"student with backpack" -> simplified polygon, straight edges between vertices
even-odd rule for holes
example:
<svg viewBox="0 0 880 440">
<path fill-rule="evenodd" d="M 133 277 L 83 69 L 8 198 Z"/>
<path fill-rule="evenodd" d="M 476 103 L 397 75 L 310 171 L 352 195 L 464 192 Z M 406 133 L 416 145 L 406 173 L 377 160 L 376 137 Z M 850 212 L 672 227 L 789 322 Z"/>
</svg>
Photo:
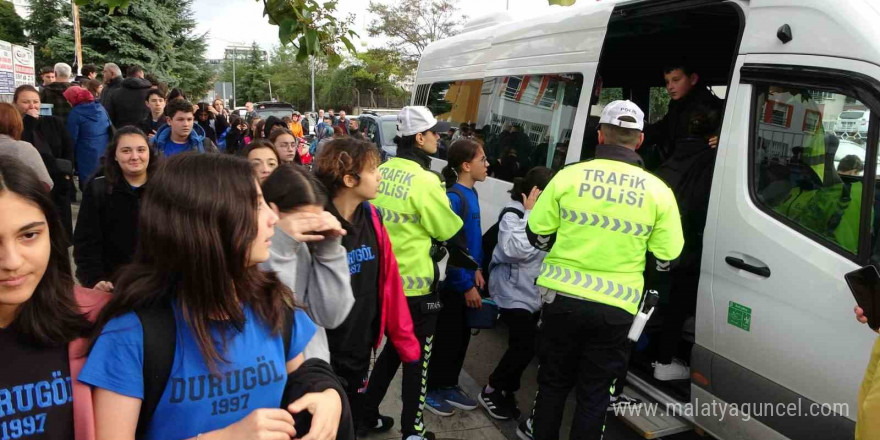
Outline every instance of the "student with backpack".
<svg viewBox="0 0 880 440">
<path fill-rule="evenodd" d="M 341 222 L 347 233 L 341 241 L 348 255 L 348 265 L 355 302 L 345 321 L 337 327 L 327 331 L 333 369 L 343 379 L 359 435 L 365 436 L 371 432 L 386 432 L 393 426 L 393 418 L 385 415 L 368 421 L 363 412 L 371 355 L 380 346 L 385 334 L 404 363 L 416 362 L 420 357 L 420 345 L 414 334 L 412 320 L 396 260 L 389 237 L 378 211 L 369 201 L 375 199 L 382 179 L 379 172 L 380 158 L 378 150 L 372 143 L 347 137 L 328 142 L 315 165 L 315 172 L 328 191 L 330 199 L 326 209 Z"/>
<path fill-rule="evenodd" d="M 74 286 L 64 229 L 51 197 L 34 171 L 13 157 L 0 156 L 0 231 L 0 353 L 4 354 L 0 367 L 0 438 L 36 438 L 52 440 L 93 440 L 95 436 L 90 389 L 76 380 L 83 363 L 90 323 L 110 295 Z"/>
<path fill-rule="evenodd" d="M 312 414 L 308 439 L 334 439 L 342 421 L 343 404 L 336 377 L 317 360 L 304 361 L 302 350 L 315 333 L 315 326 L 304 312 L 294 307 L 294 295 L 273 273 L 262 272 L 256 265 L 268 258 L 277 215 L 267 206 L 247 160 L 228 155 L 177 154 L 161 163 L 142 202 L 138 248 L 133 264 L 124 269 L 115 286 L 114 295 L 99 317 L 89 356 L 78 380 L 93 387 L 94 415 L 97 439 L 231 439 L 286 438 L 302 435 L 306 427 L 301 421 L 305 412 Z M 308 383 L 297 379 L 309 374 Z M 293 385 L 300 395 L 287 391 Z"/>
<path fill-rule="evenodd" d="M 501 320 L 507 325 L 509 334 L 508 347 L 479 396 L 479 402 L 493 418 L 500 420 L 517 419 L 520 414 L 516 401 L 515 392 L 519 389 L 522 375 L 534 356 L 537 327 L 541 305 L 541 297 L 535 284 L 546 252 L 540 251 L 531 245 L 526 234 L 526 228 L 530 212 L 541 193 L 553 176 L 553 170 L 545 167 L 535 167 L 528 172 L 524 178 L 516 178 L 510 192 L 512 200 L 502 210 L 497 227 L 490 228 L 485 235 L 496 234 L 497 244 L 491 252 L 491 261 L 489 269 L 489 293 L 499 307 Z"/>
<path fill-rule="evenodd" d="M 465 308 L 480 308 L 482 304 L 481 291 L 486 287 L 481 269 L 471 270 L 450 267 L 447 271 L 447 277 L 440 288 L 440 299 L 444 306 L 438 315 L 437 330 L 434 342 L 434 359 L 428 370 L 426 405 L 430 411 L 441 416 L 452 416 L 455 407 L 464 410 L 474 410 L 478 404 L 462 390 L 458 382 L 470 339 L 470 331 L 465 322 Z M 447 188 L 447 193 L 452 209 L 463 221 L 463 231 L 466 239 L 468 253 L 477 261 L 482 260 L 482 234 L 479 199 L 473 184 L 485 180 L 488 175 L 488 161 L 482 146 L 472 139 L 460 139 L 450 146 L 448 152 L 448 165 L 442 169 Z"/>
</svg>

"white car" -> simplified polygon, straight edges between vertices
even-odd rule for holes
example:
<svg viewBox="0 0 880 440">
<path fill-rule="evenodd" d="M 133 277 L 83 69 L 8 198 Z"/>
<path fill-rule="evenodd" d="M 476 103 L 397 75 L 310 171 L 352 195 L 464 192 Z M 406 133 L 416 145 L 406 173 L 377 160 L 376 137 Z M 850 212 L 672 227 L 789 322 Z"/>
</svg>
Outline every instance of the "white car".
<svg viewBox="0 0 880 440">
<path fill-rule="evenodd" d="M 848 110 L 842 112 L 839 116 L 834 126 L 834 132 L 839 135 L 851 137 L 866 138 L 870 119 L 870 110 Z"/>
</svg>

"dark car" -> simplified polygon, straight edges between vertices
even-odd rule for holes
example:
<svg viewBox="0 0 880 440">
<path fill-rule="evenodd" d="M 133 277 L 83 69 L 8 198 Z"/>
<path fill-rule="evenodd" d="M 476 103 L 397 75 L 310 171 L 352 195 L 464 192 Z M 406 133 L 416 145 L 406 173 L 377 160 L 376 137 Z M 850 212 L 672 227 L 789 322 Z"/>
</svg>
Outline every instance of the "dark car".
<svg viewBox="0 0 880 440">
<path fill-rule="evenodd" d="M 397 147 L 393 140 L 396 135 L 397 129 L 397 115 L 388 115 L 380 116 L 374 113 L 365 113 L 358 116 L 361 129 L 367 139 L 374 143 L 379 147 L 384 159 L 396 156 Z"/>
<path fill-rule="evenodd" d="M 293 106 L 287 103 L 281 102 L 258 102 L 254 104 L 254 112 L 256 115 L 264 120 L 271 116 L 274 116 L 280 119 L 286 117 L 290 117 L 295 110 Z"/>
</svg>

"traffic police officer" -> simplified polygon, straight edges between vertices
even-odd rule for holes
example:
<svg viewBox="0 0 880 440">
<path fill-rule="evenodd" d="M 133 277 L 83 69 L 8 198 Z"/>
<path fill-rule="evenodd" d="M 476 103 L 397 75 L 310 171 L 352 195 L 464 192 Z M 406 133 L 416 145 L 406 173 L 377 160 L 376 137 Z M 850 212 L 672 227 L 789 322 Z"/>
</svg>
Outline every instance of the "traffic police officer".
<svg viewBox="0 0 880 440">
<path fill-rule="evenodd" d="M 521 423 L 518 432 L 521 438 L 545 440 L 558 438 L 565 401 L 570 389 L 577 385 L 577 405 L 570 435 L 570 439 L 600 439 L 603 433 L 605 416 L 616 378 L 626 366 L 626 337 L 642 298 L 646 250 L 660 260 L 674 260 L 682 250 L 683 238 L 680 218 L 673 192 L 665 183 L 643 169 L 642 159 L 635 151 L 643 143 L 644 113 L 631 101 L 615 101 L 605 106 L 599 122 L 598 145 L 595 159 L 568 166 L 553 178 L 539 198 L 530 215 L 526 232 L 533 245 L 547 252 L 537 283 L 544 297 L 538 353 L 538 391 L 530 418 Z"/>
<path fill-rule="evenodd" d="M 391 159 L 379 167 L 382 178 L 378 196 L 373 202 L 381 212 L 395 254 L 413 322 L 415 334 L 422 346 L 422 356 L 418 363 L 403 365 L 401 430 L 404 440 L 434 440 L 434 434 L 425 430 L 422 418 L 425 402 L 427 371 L 440 303 L 436 294 L 437 266 L 431 255 L 432 241 L 445 242 L 457 236 L 463 223 L 459 216 L 452 210 L 440 177 L 430 170 L 431 158 L 427 155 L 436 153 L 440 133 L 448 131 L 448 124 L 437 121 L 426 107 L 411 106 L 403 108 L 398 116 L 397 157 Z M 400 360 L 393 346 L 387 344 L 374 365 L 367 391 L 366 407 L 367 423 L 373 429 L 377 423 L 387 423 L 388 418 L 379 416 L 378 408 L 400 364 Z"/>
</svg>

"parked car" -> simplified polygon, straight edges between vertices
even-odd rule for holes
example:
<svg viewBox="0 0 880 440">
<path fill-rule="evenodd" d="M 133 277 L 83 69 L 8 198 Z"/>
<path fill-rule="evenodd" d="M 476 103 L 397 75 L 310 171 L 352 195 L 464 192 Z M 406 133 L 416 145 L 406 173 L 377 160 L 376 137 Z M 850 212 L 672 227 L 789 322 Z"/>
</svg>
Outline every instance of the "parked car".
<svg viewBox="0 0 880 440">
<path fill-rule="evenodd" d="M 286 117 L 290 117 L 295 110 L 292 105 L 284 102 L 258 102 L 254 104 L 254 113 L 259 117 L 265 120 L 267 117 L 274 116 L 280 119 Z"/>
<path fill-rule="evenodd" d="M 375 113 L 362 113 L 358 118 L 361 128 L 366 138 L 377 145 L 380 149 L 384 160 L 392 157 L 396 157 L 397 147 L 393 140 L 396 135 L 397 129 L 397 115 L 379 115 Z"/>
<path fill-rule="evenodd" d="M 834 132 L 839 135 L 850 137 L 865 138 L 867 137 L 870 118 L 870 110 L 846 110 L 840 114 L 834 126 Z"/>
</svg>

